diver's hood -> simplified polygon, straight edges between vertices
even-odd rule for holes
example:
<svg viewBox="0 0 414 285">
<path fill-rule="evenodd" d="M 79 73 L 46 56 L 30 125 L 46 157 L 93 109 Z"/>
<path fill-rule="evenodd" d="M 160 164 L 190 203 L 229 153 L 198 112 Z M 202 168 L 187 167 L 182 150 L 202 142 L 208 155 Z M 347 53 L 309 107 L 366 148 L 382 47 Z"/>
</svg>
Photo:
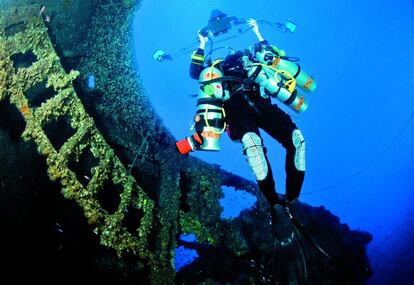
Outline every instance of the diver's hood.
<svg viewBox="0 0 414 285">
<path fill-rule="evenodd" d="M 243 66 L 243 64 L 242 57 L 246 55 L 250 58 L 251 58 L 251 54 L 248 50 L 244 50 L 242 51 L 238 51 L 235 53 L 227 56 L 221 64 L 221 67 L 223 71 L 226 75 L 244 77 L 246 76 L 246 71 Z"/>
</svg>

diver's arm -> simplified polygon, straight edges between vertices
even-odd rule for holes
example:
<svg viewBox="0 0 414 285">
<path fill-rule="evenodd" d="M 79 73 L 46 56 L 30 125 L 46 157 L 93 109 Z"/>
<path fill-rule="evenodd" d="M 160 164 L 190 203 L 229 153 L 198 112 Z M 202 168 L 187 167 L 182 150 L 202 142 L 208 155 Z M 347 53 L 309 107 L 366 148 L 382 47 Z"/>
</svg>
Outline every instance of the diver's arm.
<svg viewBox="0 0 414 285">
<path fill-rule="evenodd" d="M 200 74 L 204 67 L 203 65 L 204 61 L 204 51 L 205 45 L 208 40 L 208 37 L 205 37 L 198 33 L 199 38 L 200 42 L 199 48 L 193 53 L 191 57 L 190 74 L 191 78 L 198 80 Z"/>
<path fill-rule="evenodd" d="M 198 80 L 200 74 L 204 67 L 203 68 L 204 58 L 204 49 L 199 48 L 197 51 L 192 54 L 191 58 L 190 73 L 190 77 L 196 80 Z"/>
<path fill-rule="evenodd" d="M 256 20 L 251 18 L 247 22 L 248 26 L 252 28 L 252 30 L 255 34 L 260 42 L 264 42 L 265 40 L 261 34 L 259 30 L 259 28 L 258 24 Z"/>
<path fill-rule="evenodd" d="M 208 37 L 207 36 L 202 34 L 200 29 L 200 31 L 198 31 L 198 37 L 200 42 L 199 46 L 199 50 L 200 49 L 204 50 L 205 48 L 205 46 L 208 40 Z"/>
</svg>

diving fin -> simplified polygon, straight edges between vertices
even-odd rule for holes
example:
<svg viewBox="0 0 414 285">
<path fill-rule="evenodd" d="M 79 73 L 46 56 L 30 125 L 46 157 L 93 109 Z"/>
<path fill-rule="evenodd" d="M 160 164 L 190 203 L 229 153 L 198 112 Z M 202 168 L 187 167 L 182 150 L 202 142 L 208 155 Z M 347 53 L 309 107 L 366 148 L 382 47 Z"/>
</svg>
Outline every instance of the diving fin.
<svg viewBox="0 0 414 285">
<path fill-rule="evenodd" d="M 288 208 L 284 205 L 276 204 L 272 209 L 272 215 L 273 233 L 275 237 L 274 242 L 273 257 L 274 267 L 277 278 L 282 284 L 291 285 L 297 285 L 304 284 L 307 279 L 307 266 L 304 251 L 299 239 L 300 234 L 296 229 L 292 222 L 290 213 Z"/>
<path fill-rule="evenodd" d="M 341 255 L 341 251 L 338 245 L 333 236 L 329 232 L 324 225 L 317 223 L 317 220 L 309 219 L 309 216 L 305 216 L 307 212 L 300 208 L 304 206 L 301 206 L 297 201 L 288 203 L 289 212 L 291 216 L 291 220 L 296 229 L 301 235 L 312 247 L 318 251 L 328 259 L 333 260 L 337 257 Z"/>
</svg>

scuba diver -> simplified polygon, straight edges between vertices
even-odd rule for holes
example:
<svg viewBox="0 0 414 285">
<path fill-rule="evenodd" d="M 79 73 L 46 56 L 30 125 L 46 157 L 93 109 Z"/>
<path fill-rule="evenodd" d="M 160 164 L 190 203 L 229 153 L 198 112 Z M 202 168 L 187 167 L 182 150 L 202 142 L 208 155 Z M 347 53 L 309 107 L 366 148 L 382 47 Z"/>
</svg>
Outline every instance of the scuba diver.
<svg viewBox="0 0 414 285">
<path fill-rule="evenodd" d="M 284 52 L 269 44 L 260 33 L 258 23 L 253 18 L 246 22 L 256 35 L 259 41 L 255 47 L 255 55 L 249 50 L 239 51 L 229 55 L 223 61 L 215 61 L 209 66 L 205 66 L 204 50 L 208 37 L 199 32 L 198 36 L 200 43 L 199 48 L 193 54 L 190 69 L 190 76 L 194 79 L 199 79 L 202 85 L 200 94 L 197 103 L 197 113 L 194 119 L 195 134 L 175 143 L 178 150 L 182 155 L 197 150 L 219 150 L 218 141 L 220 135 L 225 129 L 229 134 L 230 138 L 241 142 L 246 160 L 255 177 L 259 187 L 271 207 L 273 226 L 276 227 L 275 234 L 281 245 L 288 245 L 293 242 L 294 230 L 291 220 L 290 208 L 299 197 L 305 174 L 305 141 L 302 133 L 287 113 L 271 102 L 271 97 L 276 97 L 297 112 L 302 112 L 307 108 L 307 104 L 303 96 L 299 96 L 292 83 L 296 79 L 299 86 L 306 90 L 313 91 L 317 85 L 312 78 L 302 71 L 298 64 L 283 60 Z M 286 150 L 285 170 L 286 174 L 286 188 L 285 195 L 278 194 L 275 189 L 275 184 L 272 171 L 260 133 L 259 128 L 281 143 Z M 279 64 L 284 65 L 283 69 L 287 69 L 291 72 L 277 70 L 274 66 Z M 268 71 L 273 73 L 270 77 Z M 272 79 L 278 78 L 279 82 Z"/>
<path fill-rule="evenodd" d="M 286 56 L 284 51 L 269 43 L 260 33 L 258 22 L 252 18 L 246 22 L 260 41 L 253 48 L 237 51 L 232 50 L 224 59 L 210 60 L 211 51 L 205 56 L 205 46 L 210 37 L 198 31 L 199 48 L 191 55 L 190 76 L 201 84 L 197 99 L 197 111 L 194 117 L 193 134 L 175 143 L 180 154 L 187 155 L 194 150 L 216 151 L 220 150 L 219 140 L 222 133 L 227 132 L 232 140 L 241 142 L 247 163 L 256 179 L 259 188 L 270 205 L 273 233 L 275 237 L 271 260 L 277 260 L 276 266 L 278 279 L 284 284 L 302 284 L 307 278 L 306 260 L 301 240 L 305 238 L 318 250 L 327 257 L 332 258 L 309 233 L 297 218 L 298 202 L 305 174 L 305 143 L 304 136 L 288 114 L 276 104 L 272 104 L 271 99 L 276 98 L 297 113 L 303 113 L 308 107 L 307 99 L 297 91 L 297 87 L 306 92 L 313 92 L 317 85 L 314 79 L 302 69 L 295 58 Z M 259 129 L 263 130 L 280 143 L 286 151 L 285 167 L 286 177 L 286 187 L 284 195 L 277 193 L 271 167 Z"/>
</svg>

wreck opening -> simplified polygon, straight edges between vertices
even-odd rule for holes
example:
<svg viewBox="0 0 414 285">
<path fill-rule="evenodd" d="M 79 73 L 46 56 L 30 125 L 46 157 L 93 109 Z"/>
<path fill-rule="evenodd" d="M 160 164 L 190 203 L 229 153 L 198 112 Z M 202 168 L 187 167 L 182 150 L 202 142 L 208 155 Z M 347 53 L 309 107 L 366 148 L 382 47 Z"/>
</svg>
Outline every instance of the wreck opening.
<svg viewBox="0 0 414 285">
<path fill-rule="evenodd" d="M 53 88 L 52 86 L 47 87 L 48 78 L 47 78 L 42 81 L 37 83 L 30 88 L 25 91 L 24 94 L 26 98 L 27 98 L 29 102 L 29 106 L 32 108 L 36 108 L 41 106 L 41 104 L 45 102 L 49 99 L 57 95 L 57 93 Z"/>
<path fill-rule="evenodd" d="M 31 67 L 33 63 L 34 63 L 38 60 L 36 55 L 33 53 L 34 52 L 30 50 L 24 53 L 17 53 L 12 55 L 11 59 L 13 62 L 13 66 L 15 69 L 22 68 L 27 68 Z"/>
</svg>

